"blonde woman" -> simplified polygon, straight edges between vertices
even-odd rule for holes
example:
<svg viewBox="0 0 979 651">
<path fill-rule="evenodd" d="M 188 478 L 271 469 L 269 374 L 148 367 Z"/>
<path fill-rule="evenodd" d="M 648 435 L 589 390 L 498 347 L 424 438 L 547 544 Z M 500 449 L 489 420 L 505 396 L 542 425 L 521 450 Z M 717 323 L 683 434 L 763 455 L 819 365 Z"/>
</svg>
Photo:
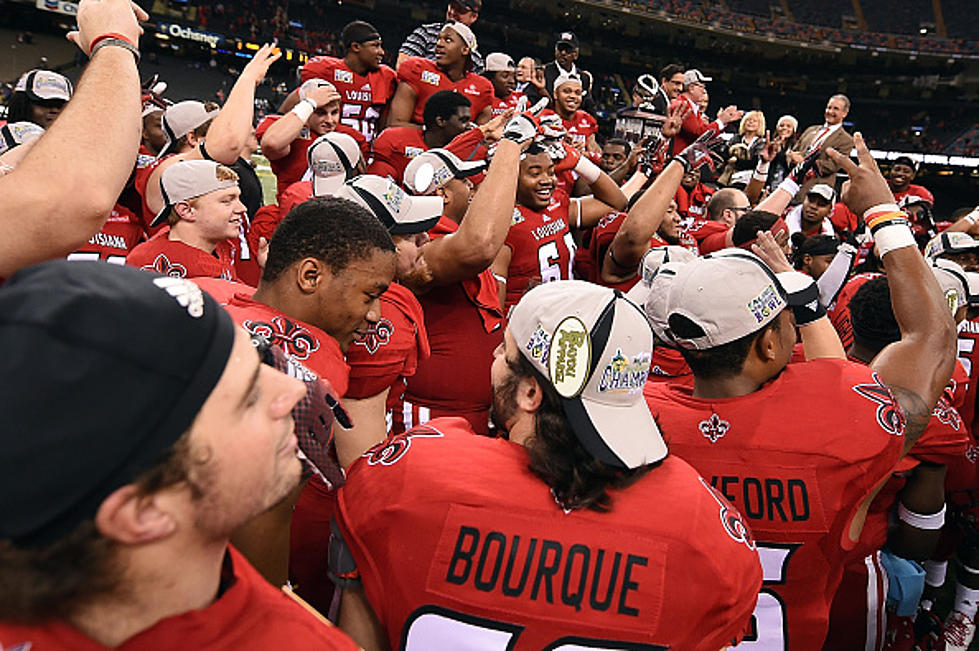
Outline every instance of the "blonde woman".
<svg viewBox="0 0 979 651">
<path fill-rule="evenodd" d="M 734 171 L 753 170 L 758 160 L 758 155 L 765 142 L 766 121 L 763 112 L 756 110 L 744 113 L 739 126 L 739 133 L 729 142 L 729 162 L 734 163 Z"/>
</svg>

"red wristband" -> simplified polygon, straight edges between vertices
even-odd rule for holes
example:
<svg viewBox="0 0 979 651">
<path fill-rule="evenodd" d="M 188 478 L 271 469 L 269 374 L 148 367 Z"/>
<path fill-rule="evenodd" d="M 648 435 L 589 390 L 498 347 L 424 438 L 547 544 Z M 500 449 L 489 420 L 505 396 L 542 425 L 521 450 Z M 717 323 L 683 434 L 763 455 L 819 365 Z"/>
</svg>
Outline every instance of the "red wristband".
<svg viewBox="0 0 979 651">
<path fill-rule="evenodd" d="M 91 55 L 96 45 L 103 40 L 111 38 L 122 40 L 136 47 L 135 43 L 130 38 L 118 33 L 104 33 L 95 38 L 90 45 L 89 55 Z"/>
</svg>

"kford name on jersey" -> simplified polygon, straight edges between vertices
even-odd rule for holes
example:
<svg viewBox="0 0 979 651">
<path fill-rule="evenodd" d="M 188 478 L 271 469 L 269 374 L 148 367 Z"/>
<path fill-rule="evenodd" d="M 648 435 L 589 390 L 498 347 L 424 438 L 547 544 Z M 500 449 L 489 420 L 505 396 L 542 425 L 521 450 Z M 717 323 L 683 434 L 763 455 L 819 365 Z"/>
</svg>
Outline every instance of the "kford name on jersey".
<svg viewBox="0 0 979 651">
<path fill-rule="evenodd" d="M 531 233 L 535 240 L 540 241 L 568 229 L 562 217 L 557 219 L 557 220 L 543 225 L 532 230 Z"/>
<path fill-rule="evenodd" d="M 811 514 L 809 493 L 806 481 L 800 478 L 790 478 L 722 476 L 714 475 L 711 479 L 711 485 L 735 506 L 749 519 L 788 522 L 805 522 L 810 520 Z"/>
<path fill-rule="evenodd" d="M 603 612 L 613 609 L 613 613 L 634 617 L 641 615 L 639 609 L 628 604 L 629 593 L 641 590 L 638 574 L 641 568 L 649 566 L 649 558 L 642 555 L 591 547 L 580 543 L 569 544 L 562 541 L 532 537 L 528 538 L 493 530 L 483 532 L 475 526 L 459 526 L 454 549 L 445 578 L 445 582 L 459 586 L 470 586 L 480 592 L 497 593 L 509 598 L 528 598 L 532 601 L 544 600 L 550 604 L 560 603 L 579 611 L 584 607 Z"/>
</svg>

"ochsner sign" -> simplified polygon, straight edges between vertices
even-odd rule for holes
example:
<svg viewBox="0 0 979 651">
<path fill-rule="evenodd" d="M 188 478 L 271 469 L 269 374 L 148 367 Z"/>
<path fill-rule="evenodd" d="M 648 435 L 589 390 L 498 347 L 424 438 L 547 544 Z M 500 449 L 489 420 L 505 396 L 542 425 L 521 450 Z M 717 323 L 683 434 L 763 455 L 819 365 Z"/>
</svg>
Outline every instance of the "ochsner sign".
<svg viewBox="0 0 979 651">
<path fill-rule="evenodd" d="M 178 38 L 207 44 L 213 47 L 225 39 L 219 34 L 202 31 L 176 24 L 159 23 L 158 28 L 160 32 L 168 35 L 173 38 Z"/>
</svg>

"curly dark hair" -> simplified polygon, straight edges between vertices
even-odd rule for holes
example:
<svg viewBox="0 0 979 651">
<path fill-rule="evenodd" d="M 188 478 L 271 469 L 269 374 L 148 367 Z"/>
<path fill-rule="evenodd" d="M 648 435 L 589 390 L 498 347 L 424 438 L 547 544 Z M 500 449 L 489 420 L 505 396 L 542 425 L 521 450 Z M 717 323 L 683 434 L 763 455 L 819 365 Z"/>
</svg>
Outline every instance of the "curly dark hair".
<svg viewBox="0 0 979 651">
<path fill-rule="evenodd" d="M 565 509 L 588 509 L 600 512 L 610 512 L 614 506 L 608 489 L 623 489 L 633 484 L 653 468 L 660 465 L 660 461 L 633 469 L 615 468 L 595 458 L 581 445 L 570 426 L 562 408 L 561 398 L 547 379 L 521 354 L 517 361 L 507 360 L 508 367 L 517 378 L 535 378 L 542 391 L 542 403 L 534 415 L 535 433 L 525 444 L 530 460 L 529 469 L 549 486 L 557 502 Z"/>
<path fill-rule="evenodd" d="M 369 258 L 375 250 L 394 252 L 395 246 L 390 234 L 375 216 L 364 208 L 349 200 L 334 197 L 313 198 L 295 206 L 277 227 L 270 242 L 267 262 L 262 277 L 262 282 L 273 282 L 290 266 L 305 258 L 315 258 L 322 261 L 335 273 L 342 271 L 351 261 Z"/>
</svg>

